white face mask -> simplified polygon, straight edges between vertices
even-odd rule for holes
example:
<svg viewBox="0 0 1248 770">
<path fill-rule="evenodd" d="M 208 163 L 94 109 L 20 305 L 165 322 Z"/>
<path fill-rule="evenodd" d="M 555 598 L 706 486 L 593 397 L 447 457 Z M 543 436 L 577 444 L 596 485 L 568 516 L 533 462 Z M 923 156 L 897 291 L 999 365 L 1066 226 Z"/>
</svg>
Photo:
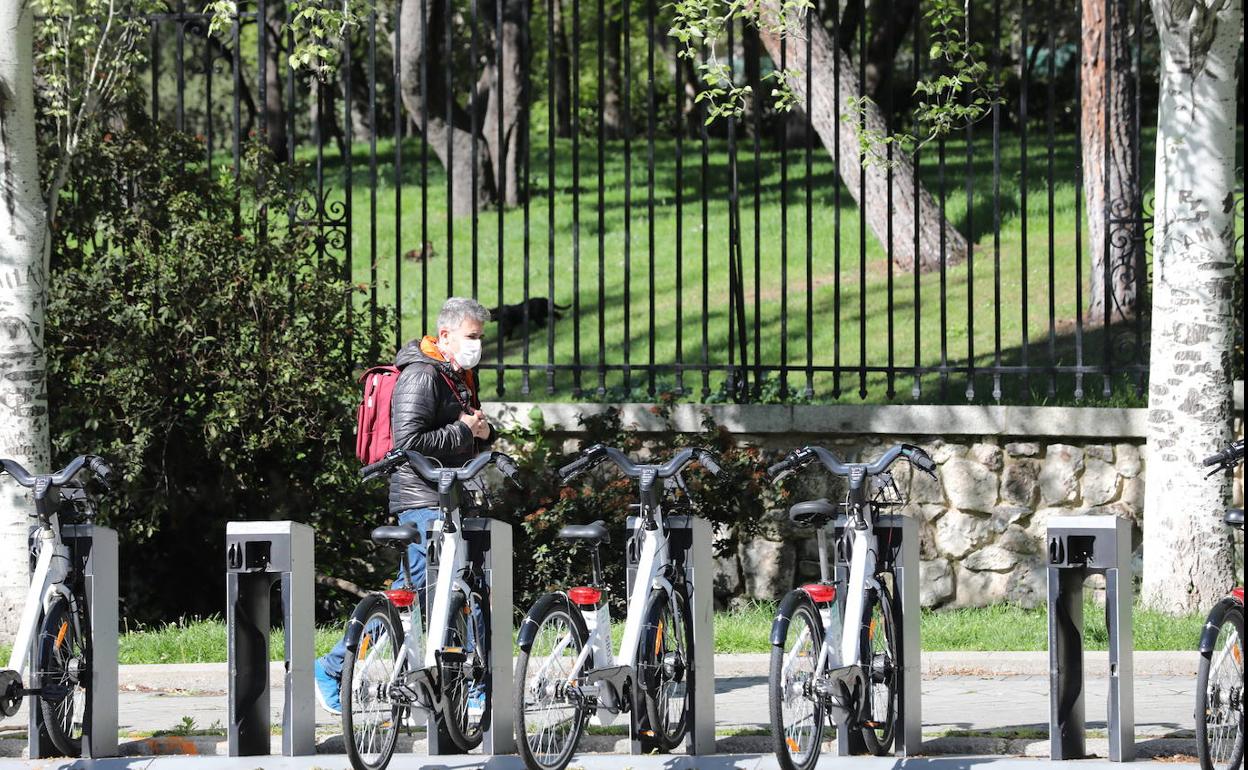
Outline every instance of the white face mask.
<svg viewBox="0 0 1248 770">
<path fill-rule="evenodd" d="M 453 355 L 457 364 L 463 369 L 472 369 L 476 367 L 480 361 L 482 352 L 482 343 L 480 339 L 476 339 L 467 338 L 461 340 L 459 351 Z"/>
</svg>

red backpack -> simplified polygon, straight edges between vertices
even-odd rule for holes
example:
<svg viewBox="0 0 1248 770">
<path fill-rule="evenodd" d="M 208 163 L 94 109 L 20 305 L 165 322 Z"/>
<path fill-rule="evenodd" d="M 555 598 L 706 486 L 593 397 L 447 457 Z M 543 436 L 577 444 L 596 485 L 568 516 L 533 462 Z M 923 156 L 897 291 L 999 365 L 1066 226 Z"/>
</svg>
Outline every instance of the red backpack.
<svg viewBox="0 0 1248 770">
<path fill-rule="evenodd" d="M 356 452 L 358 460 L 367 465 L 378 461 L 394 447 L 391 423 L 391 397 L 401 371 L 397 367 L 389 365 L 371 367 L 361 376 L 360 381 L 363 385 L 363 397 L 357 412 L 357 437 Z"/>
</svg>

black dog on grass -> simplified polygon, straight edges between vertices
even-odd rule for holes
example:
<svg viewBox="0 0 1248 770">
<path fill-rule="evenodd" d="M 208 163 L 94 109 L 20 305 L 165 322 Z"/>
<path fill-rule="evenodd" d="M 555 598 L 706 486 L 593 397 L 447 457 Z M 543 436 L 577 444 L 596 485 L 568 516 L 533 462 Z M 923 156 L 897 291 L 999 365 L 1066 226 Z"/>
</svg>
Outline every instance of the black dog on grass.
<svg viewBox="0 0 1248 770">
<path fill-rule="evenodd" d="M 558 305 L 543 297 L 532 297 L 526 303 L 506 304 L 490 309 L 491 317 L 498 322 L 498 334 L 505 339 L 511 339 L 513 332 L 518 330 L 527 333 L 525 329 L 525 309 L 527 305 L 530 328 L 542 328 L 551 320 L 550 315 L 556 320 L 562 319 L 562 311 L 568 310 L 572 305 Z"/>
</svg>

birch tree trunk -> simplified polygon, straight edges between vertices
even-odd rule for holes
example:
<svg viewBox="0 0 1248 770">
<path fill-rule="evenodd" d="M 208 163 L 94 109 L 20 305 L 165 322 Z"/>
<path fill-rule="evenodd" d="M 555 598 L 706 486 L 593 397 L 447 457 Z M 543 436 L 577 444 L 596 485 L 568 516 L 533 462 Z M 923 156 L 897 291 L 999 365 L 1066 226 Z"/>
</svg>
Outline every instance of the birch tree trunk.
<svg viewBox="0 0 1248 770">
<path fill-rule="evenodd" d="M 1222 474 L 1206 479 L 1198 460 L 1222 448 L 1231 438 L 1231 378 L 1234 209 L 1233 205 L 1237 85 L 1236 62 L 1242 26 L 1242 0 L 1152 0 L 1162 54 L 1156 170 L 1153 297 L 1148 428 L 1148 482 L 1145 495 L 1143 601 L 1149 606 L 1175 614 L 1211 607 L 1234 581 L 1229 533 L 1220 516 L 1228 501 L 1229 482 Z"/>
<path fill-rule="evenodd" d="M 1089 236 L 1092 250 L 1088 315 L 1090 323 L 1116 322 L 1135 316 L 1143 303 L 1146 268 L 1137 241 L 1140 224 L 1134 220 L 1140 193 L 1134 133 L 1131 129 L 1132 103 L 1131 80 L 1130 15 L 1127 0 L 1082 0 L 1081 127 L 1084 196 L 1087 202 Z"/>
<path fill-rule="evenodd" d="M 886 243 L 890 217 L 893 225 L 892 260 L 902 270 L 911 270 L 917 262 L 920 271 L 937 270 L 941 263 L 940 245 L 943 232 L 947 266 L 964 261 L 968 252 L 967 238 L 942 217 L 935 198 L 919 183 L 913 161 L 904 153 L 896 153 L 897 165 L 892 170 L 892 210 L 888 206 L 888 170 L 880 163 L 865 168 L 865 183 L 860 184 L 861 163 L 856 121 L 843 121 L 836 108 L 838 95 L 841 113 L 847 113 L 852 99 L 858 96 L 857 67 L 846 52 L 833 44 L 821 24 L 811 24 L 809 41 L 799 14 L 790 13 L 784 33 L 776 32 L 779 0 L 769 0 L 763 10 L 763 23 L 759 25 L 760 37 L 773 61 L 780 61 L 781 33 L 787 39 L 787 60 L 791 69 L 805 67 L 807 45 L 811 47 L 812 93 L 807 93 L 804 72 L 787 80 L 799 103 L 810 112 L 812 123 L 826 150 L 838 159 L 838 173 L 857 204 L 865 210 L 867 223 L 881 245 Z M 888 132 L 882 113 L 873 103 L 865 108 L 866 130 L 883 135 Z M 916 253 L 913 235 L 916 215 L 920 231 L 920 251 Z M 918 185 L 917 210 L 914 192 Z"/>
<path fill-rule="evenodd" d="M 0 330 L 0 457 L 14 459 L 33 472 L 48 472 L 50 463 L 45 354 L 43 342 L 46 275 L 44 256 L 46 212 L 41 190 L 36 144 L 33 86 L 33 9 L 26 2 L 0 2 L 0 198 Z M 27 525 L 30 506 L 23 489 L 6 474 L 0 481 L 0 641 L 10 642 L 16 627 L 28 581 Z"/>
</svg>

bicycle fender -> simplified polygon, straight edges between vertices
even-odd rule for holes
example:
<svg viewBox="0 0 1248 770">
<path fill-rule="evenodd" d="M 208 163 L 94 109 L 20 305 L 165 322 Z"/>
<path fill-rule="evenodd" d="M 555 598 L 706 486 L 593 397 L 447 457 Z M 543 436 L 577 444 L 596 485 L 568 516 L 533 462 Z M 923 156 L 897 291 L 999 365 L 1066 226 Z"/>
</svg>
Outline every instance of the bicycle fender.
<svg viewBox="0 0 1248 770">
<path fill-rule="evenodd" d="M 345 645 L 350 652 L 357 652 L 365 621 L 372 612 L 377 604 L 383 604 L 389 612 L 395 628 L 401 630 L 403 626 L 397 611 L 383 595 L 375 594 L 358 603 L 347 624 L 344 640 Z"/>
<path fill-rule="evenodd" d="M 526 653 L 530 651 L 536 635 L 541 617 L 553 606 L 563 607 L 575 624 L 580 618 L 579 610 L 573 607 L 565 592 L 552 592 L 542 596 L 533 605 L 521 623 L 517 637 L 517 646 Z"/>
<path fill-rule="evenodd" d="M 1231 595 L 1220 600 L 1207 617 L 1202 631 L 1199 649 L 1200 654 L 1211 654 L 1214 650 L 1219 629 L 1227 612 L 1232 608 L 1243 608 Z"/>
<path fill-rule="evenodd" d="M 776 615 L 773 621 L 770 637 L 770 641 L 773 646 L 783 647 L 792 617 L 800 604 L 811 601 L 806 592 L 800 589 L 794 589 L 785 595 L 778 606 Z"/>
</svg>

